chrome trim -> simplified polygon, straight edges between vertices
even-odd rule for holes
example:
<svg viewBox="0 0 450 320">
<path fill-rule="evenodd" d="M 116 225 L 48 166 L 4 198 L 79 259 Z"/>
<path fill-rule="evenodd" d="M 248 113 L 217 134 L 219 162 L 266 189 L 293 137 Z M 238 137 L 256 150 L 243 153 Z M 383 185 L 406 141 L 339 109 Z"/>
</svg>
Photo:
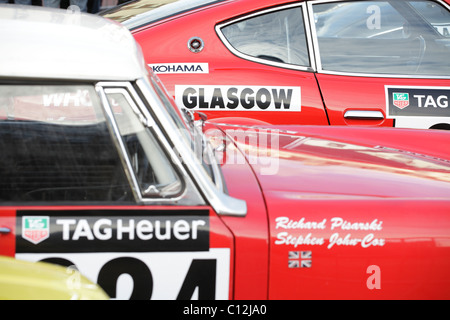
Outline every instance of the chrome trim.
<svg viewBox="0 0 450 320">
<path fill-rule="evenodd" d="M 11 232 L 11 229 L 10 229 L 6 227 L 1 227 L 0 230 L 0 234 L 7 234 Z"/>
<path fill-rule="evenodd" d="M 179 163 L 181 158 L 186 170 L 206 200 L 213 208 L 217 214 L 241 217 L 247 215 L 247 206 L 244 200 L 234 198 L 226 194 L 216 186 L 210 178 L 204 171 L 200 164 L 196 161 L 192 155 L 192 151 L 177 133 L 178 129 L 165 111 L 160 107 L 163 102 L 159 98 L 151 87 L 150 83 L 143 79 L 138 79 L 136 83 L 144 97 L 149 103 L 156 118 L 164 130 L 168 138 L 173 144 L 173 150 L 176 150 L 179 156 L 172 159 L 175 162 Z"/>
<path fill-rule="evenodd" d="M 221 192 L 225 192 L 224 188 L 225 186 L 225 182 L 222 175 L 220 171 L 220 166 L 216 164 L 216 159 L 214 155 L 214 152 L 210 144 L 208 143 L 206 150 L 208 156 L 208 160 L 212 163 L 214 162 L 214 165 L 212 165 L 212 169 L 214 177 L 214 181 L 215 185 Z"/>
<path fill-rule="evenodd" d="M 198 53 L 202 51 L 203 50 L 205 45 L 203 40 L 199 37 L 193 37 L 189 39 L 188 42 L 187 46 L 190 51 L 194 53 Z M 196 47 L 192 44 L 196 42 L 200 45 L 197 47 Z"/>
<path fill-rule="evenodd" d="M 308 8 L 306 4 L 304 4 L 302 9 L 304 22 L 306 37 L 311 67 L 313 72 L 317 72 L 317 67 L 316 54 L 315 49 L 313 45 L 313 39 L 311 27 L 311 21 L 308 12 Z"/>
<path fill-rule="evenodd" d="M 347 110 L 344 115 L 344 118 L 349 119 L 381 119 L 379 120 L 384 119 L 384 115 L 381 111 L 363 110 Z"/>
<path fill-rule="evenodd" d="M 132 87 L 128 85 L 127 88 L 123 87 L 104 87 L 104 91 L 106 95 L 110 93 L 116 93 L 123 94 L 135 114 L 139 119 L 143 126 L 147 128 L 152 128 L 154 131 L 156 127 L 154 122 L 149 118 L 144 116 L 142 112 L 145 108 L 142 103 L 142 102 L 135 91 Z M 183 188 L 182 192 L 181 192 L 175 196 L 163 198 L 161 197 L 149 198 L 145 196 L 140 188 L 139 183 L 138 184 L 139 189 L 141 194 L 141 201 L 145 202 L 166 201 L 177 201 L 181 199 L 186 192 L 186 185 L 181 179 L 179 172 L 176 170 L 174 170 L 178 181 L 182 184 Z M 159 137 L 155 137 L 158 143 L 164 140 Z M 129 160 L 130 164 L 132 162 L 127 152 L 126 151 L 125 155 Z M 134 171 L 131 166 L 132 173 L 135 177 L 136 181 L 138 180 Z M 166 150 L 168 146 L 165 146 L 160 149 Z"/>
<path fill-rule="evenodd" d="M 368 73 L 361 73 L 349 72 L 326 70 L 322 68 L 322 64 L 320 58 L 320 52 L 317 38 L 317 34 L 314 21 L 314 13 L 312 7 L 317 4 L 326 3 L 339 2 L 343 2 L 343 0 L 317 0 L 313 1 L 307 1 L 307 8 L 310 24 L 311 37 L 312 45 L 314 52 L 315 60 L 316 64 L 315 69 L 317 73 L 335 75 L 350 76 L 361 77 L 384 78 L 397 78 L 420 79 L 450 79 L 450 75 L 448 76 L 432 76 L 422 75 L 400 74 L 390 74 Z M 437 0 L 433 1 L 440 4 L 444 7 L 450 10 L 450 5 L 441 0 Z M 357 1 L 362 1 L 360 0 L 354 0 Z"/>
<path fill-rule="evenodd" d="M 187 173 L 180 162 L 178 161 L 178 156 L 173 152 L 173 148 L 167 142 L 163 134 L 156 124 L 143 102 L 131 84 L 127 82 L 101 82 L 96 85 L 100 87 L 105 91 L 117 90 L 123 90 L 130 95 L 133 100 L 131 104 L 133 110 L 138 116 L 143 124 L 148 128 L 150 128 L 155 132 L 156 138 L 161 145 L 162 149 L 169 155 L 169 160 L 175 165 L 178 178 L 188 177 Z M 183 186 L 183 191 L 179 194 L 175 196 L 164 198 L 161 197 L 149 198 L 142 195 L 139 184 L 136 177 L 126 150 L 116 123 L 113 114 L 111 113 L 115 125 L 117 130 L 114 135 L 120 140 L 119 150 L 125 162 L 124 166 L 127 172 L 129 172 L 131 177 L 129 179 L 131 185 L 136 188 L 137 200 L 142 203 L 147 204 L 162 204 L 179 202 L 186 196 L 188 188 L 192 185 L 192 180 L 182 182 Z M 197 200 L 196 204 L 200 205 L 205 203 L 204 201 L 198 202 Z M 111 108 L 107 100 L 109 108 Z"/>
<path fill-rule="evenodd" d="M 216 33 L 222 42 L 230 52 L 240 58 L 254 62 L 258 63 L 282 68 L 295 70 L 302 71 L 314 72 L 315 71 L 314 67 L 315 63 L 314 58 L 314 53 L 310 44 L 310 33 L 308 24 L 307 13 L 304 3 L 296 4 L 283 5 L 276 7 L 267 9 L 260 11 L 222 23 L 216 25 L 215 28 Z M 304 22 L 306 41 L 308 47 L 308 51 L 310 66 L 301 66 L 290 64 L 278 62 L 271 61 L 254 57 L 243 53 L 234 48 L 222 33 L 221 29 L 231 24 L 254 17 L 286 9 L 294 8 L 297 7 L 301 7 L 303 14 Z"/>
<path fill-rule="evenodd" d="M 142 202 L 142 197 L 138 182 L 133 172 L 131 163 L 129 159 L 126 155 L 127 153 L 126 148 L 120 135 L 119 129 L 114 117 L 112 110 L 103 88 L 100 84 L 96 84 L 95 88 L 100 98 L 105 116 L 107 125 L 110 130 L 112 134 L 114 144 L 115 144 L 119 154 L 120 159 L 125 170 L 126 175 L 131 187 L 134 197 L 137 202 Z"/>
<path fill-rule="evenodd" d="M 378 78 L 382 78 L 415 79 L 434 79 L 438 80 L 442 79 L 445 80 L 450 79 L 450 76 L 433 76 L 419 75 L 421 76 L 415 75 L 393 74 L 380 74 L 360 73 L 344 72 L 324 70 L 316 71 L 321 74 L 337 75 L 344 76 L 363 77 Z"/>
<path fill-rule="evenodd" d="M 309 2 L 307 3 L 308 19 L 310 26 L 311 37 L 310 39 L 312 48 L 313 48 L 315 63 L 316 63 L 315 67 L 316 72 L 321 72 L 322 70 L 321 66 L 320 53 L 318 49 L 317 36 L 317 34 L 315 24 L 314 15 L 312 7 L 313 4 L 325 2 L 327 1 L 317 1 L 315 2 Z"/>
</svg>

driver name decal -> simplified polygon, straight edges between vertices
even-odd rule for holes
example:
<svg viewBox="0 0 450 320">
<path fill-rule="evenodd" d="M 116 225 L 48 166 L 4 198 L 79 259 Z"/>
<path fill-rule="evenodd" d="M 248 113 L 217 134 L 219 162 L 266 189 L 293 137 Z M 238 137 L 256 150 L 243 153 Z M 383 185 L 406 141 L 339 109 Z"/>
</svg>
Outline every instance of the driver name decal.
<svg viewBox="0 0 450 320">
<path fill-rule="evenodd" d="M 275 218 L 275 245 L 285 245 L 295 247 L 306 245 L 313 246 L 324 246 L 328 249 L 341 246 L 359 246 L 364 248 L 385 246 L 385 239 L 377 235 L 383 228 L 383 221 L 376 219 L 368 221 L 352 221 L 346 220 L 341 217 L 334 217 L 330 219 L 325 219 L 313 221 L 307 221 L 304 217 L 298 220 L 294 220 L 284 216 Z"/>
<path fill-rule="evenodd" d="M 193 85 L 175 85 L 175 99 L 178 106 L 192 110 L 219 111 L 301 111 L 301 87 L 296 87 L 266 86 L 262 87 L 258 86 L 231 86 Z"/>
</svg>

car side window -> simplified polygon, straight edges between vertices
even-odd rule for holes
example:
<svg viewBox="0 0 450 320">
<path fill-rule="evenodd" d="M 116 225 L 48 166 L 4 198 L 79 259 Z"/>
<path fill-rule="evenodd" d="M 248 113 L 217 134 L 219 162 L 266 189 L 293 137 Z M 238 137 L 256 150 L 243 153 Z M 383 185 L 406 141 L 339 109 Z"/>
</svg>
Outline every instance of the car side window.
<svg viewBox="0 0 450 320">
<path fill-rule="evenodd" d="M 431 1 L 408 1 L 424 18 L 427 21 L 444 37 L 449 38 L 450 36 L 450 12 L 439 4 L 435 3 Z"/>
<path fill-rule="evenodd" d="M 133 195 L 105 120 L 99 100 L 93 87 L 80 85 L 0 85 L 0 167 L 2 179 L 0 181 L 0 202 L 4 204 L 10 202 L 68 202 L 72 203 L 83 202 L 114 201 L 133 202 Z"/>
<path fill-rule="evenodd" d="M 140 118 L 140 114 L 134 101 L 126 89 L 116 88 L 104 89 L 109 103 L 113 110 L 114 118 L 116 122 L 133 172 L 139 186 L 141 196 L 144 198 L 160 198 L 173 197 L 180 194 L 183 189 L 182 181 L 178 176 L 167 157 L 158 143 L 150 129 L 142 123 L 143 118 Z"/>
<path fill-rule="evenodd" d="M 260 59 L 260 62 L 268 61 L 299 66 L 309 67 L 310 65 L 303 18 L 302 8 L 298 6 L 292 8 L 261 14 L 237 21 L 220 28 L 222 33 L 229 45 L 240 54 L 250 57 Z"/>
<path fill-rule="evenodd" d="M 450 67 L 448 60 L 450 53 L 450 39 L 448 35 L 448 30 L 450 26 L 450 12 L 436 1 L 361 1 L 320 3 L 312 5 L 314 26 L 317 46 L 319 50 L 321 70 L 354 73 L 444 76 L 450 75 Z"/>
</svg>

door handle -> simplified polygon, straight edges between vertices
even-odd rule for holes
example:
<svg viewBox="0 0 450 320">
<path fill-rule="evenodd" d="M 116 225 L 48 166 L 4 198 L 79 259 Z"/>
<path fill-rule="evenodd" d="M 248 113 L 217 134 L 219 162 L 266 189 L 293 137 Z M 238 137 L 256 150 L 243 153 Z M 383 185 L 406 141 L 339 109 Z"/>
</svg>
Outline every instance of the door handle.
<svg viewBox="0 0 450 320">
<path fill-rule="evenodd" d="M 11 232 L 11 229 L 4 227 L 0 227 L 0 234 L 7 234 Z"/>
<path fill-rule="evenodd" d="M 347 110 L 344 115 L 344 118 L 349 119 L 362 119 L 379 120 L 384 119 L 384 115 L 381 111 L 367 110 Z"/>
</svg>

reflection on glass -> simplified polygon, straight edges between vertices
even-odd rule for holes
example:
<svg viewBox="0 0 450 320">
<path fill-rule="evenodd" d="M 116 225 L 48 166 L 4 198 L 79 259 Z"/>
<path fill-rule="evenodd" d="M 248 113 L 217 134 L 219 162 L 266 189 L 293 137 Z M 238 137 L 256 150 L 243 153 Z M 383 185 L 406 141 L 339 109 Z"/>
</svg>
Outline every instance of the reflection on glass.
<svg viewBox="0 0 450 320">
<path fill-rule="evenodd" d="M 110 89 L 106 90 L 110 105 L 119 105 L 121 112 L 114 112 L 114 116 L 116 121 L 130 160 L 133 170 L 141 189 L 141 194 L 145 197 L 162 197 L 173 196 L 181 192 L 182 187 L 181 183 L 167 158 L 148 128 L 143 125 L 137 115 L 133 110 L 134 104 L 131 98 L 125 90 L 119 89 Z"/>
<path fill-rule="evenodd" d="M 261 15 L 237 22 L 224 27 L 220 30 L 233 48 L 246 55 L 275 62 L 283 63 L 302 66 L 309 66 L 309 59 L 305 35 L 302 12 L 300 6 L 295 8 L 287 9 Z"/>
<path fill-rule="evenodd" d="M 357 2 L 328 3 L 313 5 L 314 21 L 322 66 L 324 70 L 345 72 L 414 75 L 441 76 L 450 76 L 450 65 L 447 60 L 450 55 L 450 41 L 447 28 L 450 24 L 450 14 L 447 9 L 432 1 L 361 1 Z"/>
</svg>

